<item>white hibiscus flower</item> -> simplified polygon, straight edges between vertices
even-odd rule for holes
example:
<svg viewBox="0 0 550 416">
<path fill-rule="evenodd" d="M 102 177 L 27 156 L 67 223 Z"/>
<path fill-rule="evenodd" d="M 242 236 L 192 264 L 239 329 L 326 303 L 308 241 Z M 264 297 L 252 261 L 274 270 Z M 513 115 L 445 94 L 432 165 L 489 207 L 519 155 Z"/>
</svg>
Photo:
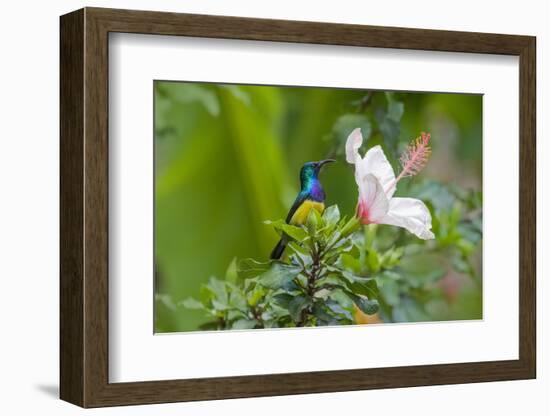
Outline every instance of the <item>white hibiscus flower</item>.
<svg viewBox="0 0 550 416">
<path fill-rule="evenodd" d="M 420 199 L 393 197 L 396 187 L 401 178 L 414 175 L 422 169 L 428 160 L 431 151 L 429 145 L 430 135 L 424 133 L 411 143 L 401 158 L 401 162 L 403 169 L 397 178 L 381 147 L 377 145 L 368 150 L 363 159 L 358 151 L 363 141 L 361 131 L 358 127 L 349 136 L 346 143 L 346 159 L 348 163 L 355 165 L 355 179 L 359 189 L 359 196 L 357 214 L 363 224 L 387 224 L 402 227 L 422 239 L 433 239 L 434 235 L 431 230 L 431 215 L 425 204 Z"/>
</svg>

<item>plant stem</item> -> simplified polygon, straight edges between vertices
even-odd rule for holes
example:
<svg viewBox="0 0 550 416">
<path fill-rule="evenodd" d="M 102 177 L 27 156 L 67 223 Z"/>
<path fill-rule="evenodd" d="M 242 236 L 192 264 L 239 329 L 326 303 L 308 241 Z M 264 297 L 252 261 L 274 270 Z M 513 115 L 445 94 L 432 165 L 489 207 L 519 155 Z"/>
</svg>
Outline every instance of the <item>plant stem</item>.
<svg viewBox="0 0 550 416">
<path fill-rule="evenodd" d="M 312 262 L 311 269 L 309 273 L 304 273 L 307 279 L 307 283 L 305 288 L 305 294 L 307 297 L 312 299 L 316 291 L 316 282 L 321 274 L 322 272 L 322 267 L 321 260 L 324 254 L 321 248 L 314 244 L 314 246 L 310 253 L 312 258 Z M 299 321 L 295 324 L 299 327 L 305 326 L 313 312 L 312 309 L 312 305 L 307 306 L 309 307 L 304 308 L 301 312 Z"/>
<path fill-rule="evenodd" d="M 258 328 L 264 328 L 265 326 L 265 325 L 261 316 L 262 315 L 262 311 L 258 308 L 256 307 L 252 307 L 251 310 L 252 314 L 254 318 L 258 323 Z"/>
</svg>

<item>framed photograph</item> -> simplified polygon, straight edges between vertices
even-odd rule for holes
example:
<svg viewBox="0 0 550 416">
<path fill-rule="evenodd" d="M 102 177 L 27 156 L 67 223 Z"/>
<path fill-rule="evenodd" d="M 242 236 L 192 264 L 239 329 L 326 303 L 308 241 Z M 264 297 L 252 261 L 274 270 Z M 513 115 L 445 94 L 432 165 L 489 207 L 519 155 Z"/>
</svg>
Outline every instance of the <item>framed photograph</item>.
<svg viewBox="0 0 550 416">
<path fill-rule="evenodd" d="M 535 174 L 535 37 L 91 8 L 61 16 L 61 352 L 61 399 L 85 407 L 93 407 L 524 379 L 536 377 L 535 288 L 536 207 Z"/>
</svg>

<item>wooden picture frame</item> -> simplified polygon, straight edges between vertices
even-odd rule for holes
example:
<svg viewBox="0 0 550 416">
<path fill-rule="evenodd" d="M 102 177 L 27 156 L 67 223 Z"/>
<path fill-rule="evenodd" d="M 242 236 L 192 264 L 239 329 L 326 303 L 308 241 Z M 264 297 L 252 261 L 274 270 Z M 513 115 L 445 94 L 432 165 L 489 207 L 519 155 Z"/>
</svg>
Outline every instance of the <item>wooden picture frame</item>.
<svg viewBox="0 0 550 416">
<path fill-rule="evenodd" d="M 83 407 L 92 407 L 344 391 L 536 378 L 535 274 L 536 260 L 536 200 L 535 37 L 522 36 L 351 25 L 108 9 L 86 8 L 62 16 L 60 21 L 61 39 L 60 61 L 61 67 L 61 145 L 60 348 L 60 395 L 62 399 Z M 298 373 L 123 383 L 108 383 L 108 171 L 108 34 L 114 32 L 353 46 L 509 55 L 519 56 L 520 172 L 519 359 L 515 360 Z"/>
</svg>

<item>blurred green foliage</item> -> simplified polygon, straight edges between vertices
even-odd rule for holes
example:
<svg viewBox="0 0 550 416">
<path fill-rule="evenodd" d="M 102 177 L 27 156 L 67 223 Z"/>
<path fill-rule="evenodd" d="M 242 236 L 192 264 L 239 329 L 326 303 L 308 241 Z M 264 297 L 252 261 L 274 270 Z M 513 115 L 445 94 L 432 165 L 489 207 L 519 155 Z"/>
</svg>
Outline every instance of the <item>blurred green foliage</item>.
<svg viewBox="0 0 550 416">
<path fill-rule="evenodd" d="M 212 320 L 202 309 L 189 308 L 188 298 L 201 299 L 201 287 L 217 286 L 214 276 L 233 276 L 237 267 L 234 259 L 252 258 L 264 262 L 279 236 L 263 221 L 284 218 L 298 191 L 298 172 L 304 162 L 334 156 L 340 161 L 321 176 L 329 205 L 337 203 L 342 215 L 353 216 L 358 195 L 351 167 L 342 159 L 345 138 L 353 128 L 361 126 L 367 149 L 380 143 L 394 168 L 398 166 L 399 152 L 422 131 L 431 132 L 433 153 L 427 167 L 418 177 L 401 180 L 396 194 L 421 198 L 432 211 L 435 240 L 426 243 L 398 228 L 387 226 L 368 226 L 353 236 L 361 260 L 345 266 L 358 275 L 376 278 L 380 308 L 377 319 L 387 322 L 481 318 L 482 303 L 481 292 L 481 127 L 482 97 L 477 95 L 455 94 L 395 93 L 342 89 L 230 85 L 155 81 L 155 225 L 156 291 L 155 332 L 192 331 Z"/>
</svg>

